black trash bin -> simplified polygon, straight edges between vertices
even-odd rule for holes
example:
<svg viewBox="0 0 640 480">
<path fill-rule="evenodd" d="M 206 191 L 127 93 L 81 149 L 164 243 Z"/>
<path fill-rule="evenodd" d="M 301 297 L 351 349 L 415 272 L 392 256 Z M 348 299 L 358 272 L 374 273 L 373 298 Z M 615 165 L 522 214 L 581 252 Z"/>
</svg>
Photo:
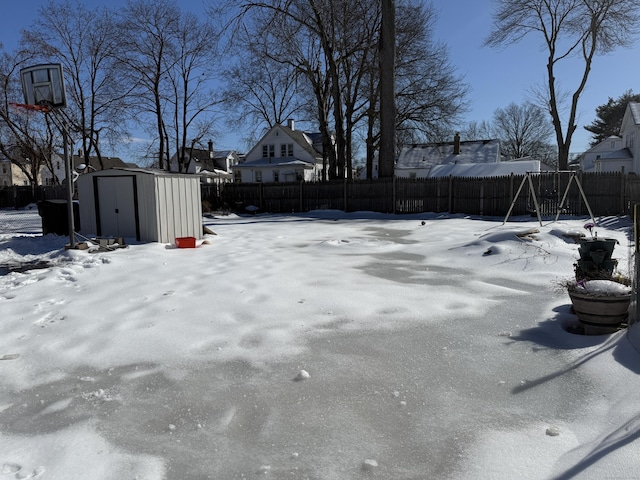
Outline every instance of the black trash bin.
<svg viewBox="0 0 640 480">
<path fill-rule="evenodd" d="M 43 235 L 52 234 L 67 236 L 69 233 L 67 205 L 67 200 L 43 200 L 38 202 L 38 212 L 42 219 L 42 225 Z M 74 225 L 74 229 L 77 233 L 80 229 L 79 214 L 79 206 L 77 202 L 73 202 Z"/>
</svg>

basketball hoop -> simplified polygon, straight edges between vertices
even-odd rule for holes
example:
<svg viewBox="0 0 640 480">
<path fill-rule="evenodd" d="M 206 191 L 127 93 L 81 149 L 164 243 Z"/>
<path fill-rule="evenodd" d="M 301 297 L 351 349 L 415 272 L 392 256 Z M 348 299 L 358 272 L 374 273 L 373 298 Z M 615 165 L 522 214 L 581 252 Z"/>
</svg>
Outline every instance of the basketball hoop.
<svg viewBox="0 0 640 480">
<path fill-rule="evenodd" d="M 11 102 L 8 104 L 17 111 L 24 110 L 28 113 L 36 112 L 49 113 L 51 110 L 50 106 L 45 104 L 41 105 L 35 105 L 19 103 Z"/>
</svg>

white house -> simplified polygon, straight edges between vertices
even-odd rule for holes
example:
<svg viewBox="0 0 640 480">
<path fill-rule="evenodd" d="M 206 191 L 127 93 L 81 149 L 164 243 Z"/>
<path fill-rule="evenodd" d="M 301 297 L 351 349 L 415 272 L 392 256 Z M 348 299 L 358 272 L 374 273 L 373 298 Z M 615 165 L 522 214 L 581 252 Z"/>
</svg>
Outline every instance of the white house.
<svg viewBox="0 0 640 480">
<path fill-rule="evenodd" d="M 624 165 L 626 173 L 630 170 L 632 158 L 628 149 L 623 147 L 623 139 L 618 136 L 610 136 L 585 152 L 580 159 L 580 167 L 583 172 L 589 172 L 620 171 Z"/>
<path fill-rule="evenodd" d="M 318 143 L 314 141 L 314 136 L 295 129 L 293 120 L 289 120 L 287 126 L 281 125 L 274 125 L 246 155 L 246 160 L 232 167 L 237 180 L 239 178 L 242 183 L 263 182 L 268 183 L 272 182 L 313 181 L 322 178 L 322 153 Z"/>
<path fill-rule="evenodd" d="M 466 141 L 461 141 L 457 133 L 453 142 L 418 144 L 403 147 L 396 163 L 395 170 L 395 176 L 403 178 L 418 178 L 429 177 L 432 168 L 439 165 L 460 164 L 488 164 L 501 162 L 500 143 L 498 139 Z"/>
<path fill-rule="evenodd" d="M 183 173 L 200 175 L 202 183 L 207 184 L 215 183 L 218 184 L 233 181 L 233 175 L 232 168 L 240 162 L 240 155 L 234 150 L 217 151 L 213 150 L 213 141 L 208 141 L 208 149 L 188 149 L 185 153 L 185 162 L 188 168 Z M 170 170 L 173 172 L 178 172 L 178 167 L 177 154 L 174 154 L 170 162 Z"/>
<path fill-rule="evenodd" d="M 629 168 L 625 168 L 625 172 L 634 172 L 640 175 L 640 103 L 636 102 L 630 102 L 627 106 L 620 129 L 620 136 L 623 142 L 623 146 L 628 152 L 631 158 L 628 164 Z"/>
</svg>

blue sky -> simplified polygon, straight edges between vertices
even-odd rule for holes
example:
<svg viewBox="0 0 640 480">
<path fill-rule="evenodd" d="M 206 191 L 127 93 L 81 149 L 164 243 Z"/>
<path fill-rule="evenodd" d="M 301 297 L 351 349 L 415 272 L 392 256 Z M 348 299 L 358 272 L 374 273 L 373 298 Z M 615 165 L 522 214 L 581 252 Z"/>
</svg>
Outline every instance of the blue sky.
<svg viewBox="0 0 640 480">
<path fill-rule="evenodd" d="M 531 87 L 545 82 L 545 52 L 534 37 L 500 50 L 490 49 L 481 45 L 491 28 L 491 0 L 435 0 L 434 4 L 439 12 L 439 17 L 433 37 L 448 44 L 451 60 L 471 88 L 469 97 L 471 108 L 466 121 L 490 120 L 495 109 L 505 107 L 511 102 L 522 103 L 527 100 Z M 587 149 L 590 137 L 583 127 L 595 120 L 595 108 L 607 101 L 609 97 L 617 97 L 629 89 L 640 94 L 640 48 L 638 43 L 631 49 L 618 51 L 611 55 L 596 58 L 586 90 L 581 98 L 578 128 L 574 137 L 571 150 L 578 153 Z M 0 19 L 0 40 L 8 50 L 14 48 L 18 41 L 21 29 L 26 27 L 36 18 L 38 7 L 45 2 L 37 0 L 0 0 L 2 15 Z M 242 149 L 242 145 L 237 145 L 236 136 L 222 137 L 217 138 L 217 148 Z M 203 11 L 203 0 L 182 0 L 178 3 L 183 8 L 198 13 Z M 126 0 L 85 0 L 88 5 L 113 5 L 124 4 Z M 569 69 L 563 83 L 567 89 L 574 89 L 577 78 Z"/>
</svg>

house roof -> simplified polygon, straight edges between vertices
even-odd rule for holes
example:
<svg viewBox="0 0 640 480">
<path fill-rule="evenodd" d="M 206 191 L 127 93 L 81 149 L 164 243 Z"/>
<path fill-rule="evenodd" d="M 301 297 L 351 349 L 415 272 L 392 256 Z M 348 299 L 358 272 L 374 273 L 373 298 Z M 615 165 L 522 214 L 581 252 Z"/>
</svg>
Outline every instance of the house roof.
<svg viewBox="0 0 640 480">
<path fill-rule="evenodd" d="M 520 160 L 515 161 L 492 163 L 446 164 L 433 166 L 429 172 L 428 177 L 445 177 L 449 176 L 458 177 L 485 177 L 504 176 L 512 174 L 519 175 L 529 172 L 534 172 L 534 173 L 553 170 L 538 160 Z"/>
<path fill-rule="evenodd" d="M 109 157 L 101 156 L 102 163 L 102 167 L 99 160 L 97 156 L 90 156 L 89 159 L 88 165 L 93 168 L 97 170 L 105 170 L 113 168 L 124 168 L 129 167 L 134 165 L 128 164 L 118 157 Z M 87 164 L 84 156 L 73 155 L 71 158 L 72 159 L 72 163 L 75 168 L 82 164 Z"/>
<path fill-rule="evenodd" d="M 633 120 L 634 124 L 639 125 L 640 125 L 640 103 L 638 102 L 631 102 L 628 104 Z"/>
<path fill-rule="evenodd" d="M 628 159 L 633 158 L 631 151 L 627 147 L 613 152 L 610 152 L 601 156 L 596 160 L 603 160 L 610 159 L 608 160 L 623 159 Z"/>
<path fill-rule="evenodd" d="M 300 166 L 304 168 L 313 168 L 314 166 L 312 163 L 301 160 L 294 157 L 263 157 L 256 160 L 241 163 L 234 166 L 233 169 L 244 168 L 267 167 L 277 167 Z"/>
<path fill-rule="evenodd" d="M 477 163 L 495 163 L 500 161 L 500 140 L 492 139 L 490 140 L 466 141 L 460 141 L 460 153 L 454 155 L 454 142 L 420 144 L 416 144 L 409 146 L 403 148 L 397 161 L 396 168 L 401 169 L 417 169 L 428 168 L 437 165 L 453 164 L 458 163 L 464 164 Z"/>
<path fill-rule="evenodd" d="M 201 169 L 211 171 L 218 170 L 227 171 L 226 159 L 230 156 L 238 154 L 233 150 L 213 151 L 211 152 L 207 149 L 198 149 L 194 148 L 193 150 L 189 149 L 185 152 L 188 159 L 192 159 L 200 165 Z M 170 161 L 175 162 L 177 155 L 175 153 Z"/>
<path fill-rule="evenodd" d="M 288 126 L 277 124 L 272 127 L 255 145 L 247 154 L 249 157 L 254 150 L 260 148 L 264 140 L 270 133 L 276 129 L 278 129 L 288 136 L 308 153 L 317 162 L 321 160 L 322 156 L 321 152 L 314 148 L 314 143 L 311 137 L 312 134 L 308 134 L 302 131 L 289 128 Z"/>
</svg>

